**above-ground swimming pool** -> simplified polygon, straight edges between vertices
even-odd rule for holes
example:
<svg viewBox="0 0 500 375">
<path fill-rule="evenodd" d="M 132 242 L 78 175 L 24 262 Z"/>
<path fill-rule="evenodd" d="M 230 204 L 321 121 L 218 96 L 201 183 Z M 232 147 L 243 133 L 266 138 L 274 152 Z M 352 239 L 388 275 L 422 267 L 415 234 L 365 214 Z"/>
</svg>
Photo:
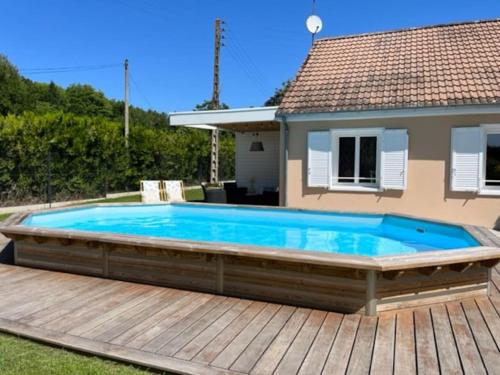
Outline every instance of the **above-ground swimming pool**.
<svg viewBox="0 0 500 375">
<path fill-rule="evenodd" d="M 345 214 L 322 212 L 307 212 L 294 210 L 174 204 L 170 205 L 131 205 L 107 207 L 91 207 L 31 215 L 23 221 L 23 225 L 33 227 L 98 232 L 155 237 L 180 240 L 199 241 L 289 249 L 368 256 L 408 254 L 432 250 L 442 250 L 472 247 L 480 245 L 470 234 L 461 227 L 389 215 Z"/>
<path fill-rule="evenodd" d="M 487 293 L 491 269 L 500 259 L 499 241 L 485 228 L 439 223 L 394 215 L 355 214 L 298 210 L 181 203 L 160 205 L 96 205 L 16 215 L 0 228 L 0 232 L 14 240 L 14 256 L 16 264 L 20 265 L 227 295 L 346 312 L 360 312 L 373 315 L 380 311 L 405 308 L 483 295 Z"/>
</svg>

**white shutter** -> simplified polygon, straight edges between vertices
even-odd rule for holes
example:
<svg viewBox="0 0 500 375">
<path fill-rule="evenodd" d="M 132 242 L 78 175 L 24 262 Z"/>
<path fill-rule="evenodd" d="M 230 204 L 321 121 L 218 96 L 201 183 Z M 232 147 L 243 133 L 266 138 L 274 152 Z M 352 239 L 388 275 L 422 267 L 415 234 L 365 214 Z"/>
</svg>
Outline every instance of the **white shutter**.
<svg viewBox="0 0 500 375">
<path fill-rule="evenodd" d="M 383 135 L 381 165 L 381 185 L 382 189 L 400 190 L 406 189 L 407 183 L 408 155 L 408 134 L 406 129 L 385 129 Z"/>
<path fill-rule="evenodd" d="M 308 133 L 308 170 L 307 183 L 309 187 L 328 187 L 329 171 L 330 145 L 330 140 L 329 131 L 314 131 Z"/>
<path fill-rule="evenodd" d="M 478 191 L 480 178 L 481 148 L 481 127 L 468 127 L 466 128 L 453 128 L 451 135 L 451 166 L 450 187 L 452 191 Z"/>
</svg>

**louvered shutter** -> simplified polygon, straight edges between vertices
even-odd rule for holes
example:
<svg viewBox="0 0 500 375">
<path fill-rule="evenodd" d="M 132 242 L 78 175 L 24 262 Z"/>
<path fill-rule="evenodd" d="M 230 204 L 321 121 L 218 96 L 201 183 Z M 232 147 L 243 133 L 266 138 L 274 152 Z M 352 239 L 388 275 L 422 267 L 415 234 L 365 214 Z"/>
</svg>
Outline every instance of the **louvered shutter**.
<svg viewBox="0 0 500 375">
<path fill-rule="evenodd" d="M 382 151 L 381 160 L 381 186 L 383 189 L 394 190 L 402 190 L 406 189 L 407 183 L 408 155 L 408 134 L 406 129 L 386 129 L 383 133 Z"/>
<path fill-rule="evenodd" d="M 481 154 L 481 127 L 468 127 L 466 128 L 453 128 L 451 135 L 451 166 L 450 187 L 452 191 L 470 191 L 475 192 L 479 190 Z"/>
<path fill-rule="evenodd" d="M 309 187 L 328 187 L 330 150 L 330 137 L 328 131 L 314 131 L 308 133 L 308 170 L 307 183 Z"/>
</svg>

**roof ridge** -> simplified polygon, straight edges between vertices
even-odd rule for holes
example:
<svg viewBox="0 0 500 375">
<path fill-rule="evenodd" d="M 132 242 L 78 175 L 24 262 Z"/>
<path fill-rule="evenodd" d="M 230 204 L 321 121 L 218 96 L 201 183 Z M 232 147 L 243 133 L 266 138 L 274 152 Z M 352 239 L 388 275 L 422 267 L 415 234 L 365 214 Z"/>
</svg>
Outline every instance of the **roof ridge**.
<svg viewBox="0 0 500 375">
<path fill-rule="evenodd" d="M 355 34 L 353 34 L 336 36 L 317 38 L 314 44 L 324 41 L 337 40 L 354 38 L 368 36 L 382 35 L 403 32 L 419 30 L 438 28 L 457 26 L 472 24 L 489 23 L 500 22 L 500 18 L 494 18 L 492 19 L 475 20 L 458 22 L 446 23 L 430 25 L 413 27 L 409 27 L 391 30 L 383 31 L 378 31 Z"/>
</svg>

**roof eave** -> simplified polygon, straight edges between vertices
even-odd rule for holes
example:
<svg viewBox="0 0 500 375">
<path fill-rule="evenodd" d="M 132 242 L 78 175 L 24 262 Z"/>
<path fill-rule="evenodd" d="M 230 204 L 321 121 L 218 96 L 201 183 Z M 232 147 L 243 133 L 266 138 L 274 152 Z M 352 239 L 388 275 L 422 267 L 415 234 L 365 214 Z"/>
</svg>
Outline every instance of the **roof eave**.
<svg viewBox="0 0 500 375">
<path fill-rule="evenodd" d="M 500 114 L 500 103 L 494 104 L 469 105 L 455 106 L 429 107 L 372 110 L 352 111 L 318 112 L 294 112 L 278 111 L 275 117 L 286 117 L 288 122 L 313 121 L 321 121 L 359 119 L 394 118 L 415 117 L 438 116 L 461 115 L 496 114 Z"/>
</svg>

